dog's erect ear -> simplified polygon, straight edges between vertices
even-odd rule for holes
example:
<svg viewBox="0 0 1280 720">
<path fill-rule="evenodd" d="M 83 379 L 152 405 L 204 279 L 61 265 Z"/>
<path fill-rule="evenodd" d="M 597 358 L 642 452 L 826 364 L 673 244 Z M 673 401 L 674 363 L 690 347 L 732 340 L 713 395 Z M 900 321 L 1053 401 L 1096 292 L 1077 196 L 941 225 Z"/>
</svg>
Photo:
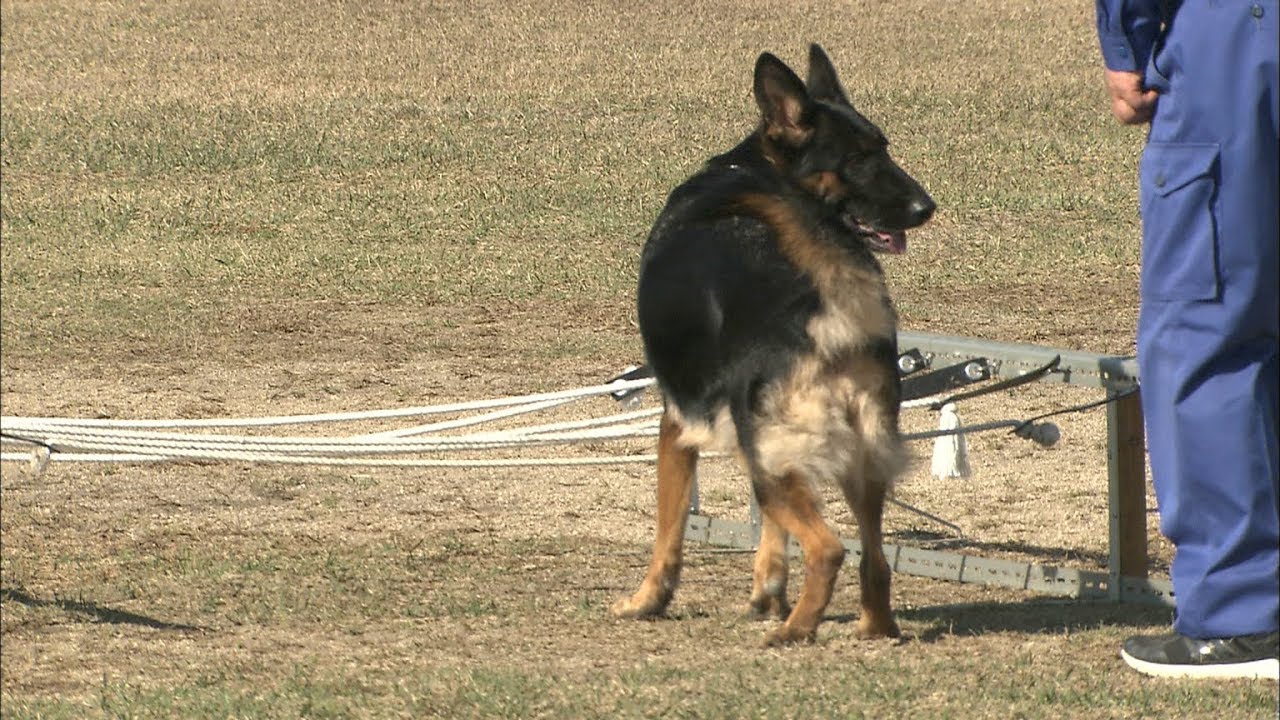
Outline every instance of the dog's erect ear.
<svg viewBox="0 0 1280 720">
<path fill-rule="evenodd" d="M 817 43 L 810 45 L 807 86 L 809 94 L 815 99 L 850 104 L 838 78 L 834 67 L 826 53 Z"/>
<path fill-rule="evenodd" d="M 813 132 L 808 118 L 811 101 L 804 85 L 792 70 L 775 56 L 766 52 L 759 57 L 755 66 L 754 83 L 754 94 L 764 120 L 766 135 L 771 139 L 786 142 L 794 146 L 802 145 Z"/>
</svg>

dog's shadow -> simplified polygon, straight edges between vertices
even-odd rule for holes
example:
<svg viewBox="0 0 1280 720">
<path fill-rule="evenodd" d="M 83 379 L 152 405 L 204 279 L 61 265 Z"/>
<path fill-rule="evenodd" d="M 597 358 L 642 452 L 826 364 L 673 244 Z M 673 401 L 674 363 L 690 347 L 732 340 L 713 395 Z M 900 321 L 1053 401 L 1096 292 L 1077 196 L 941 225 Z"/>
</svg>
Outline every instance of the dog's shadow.
<svg viewBox="0 0 1280 720">
<path fill-rule="evenodd" d="M 168 622 L 150 617 L 102 606 L 92 601 L 74 600 L 63 598 L 45 599 L 34 596 L 22 589 L 5 587 L 0 592 L 4 602 L 13 602 L 33 608 L 56 608 L 71 614 L 86 616 L 93 622 L 112 624 L 134 625 L 158 630 L 201 631 L 205 629 L 198 626 Z"/>
<path fill-rule="evenodd" d="M 1152 627 L 1169 627 L 1173 618 L 1173 609 L 1158 606 L 1076 601 L 1048 598 L 1034 598 L 1019 602 L 984 602 L 896 609 L 896 617 L 905 624 L 904 634 L 908 639 L 924 643 L 933 643 L 946 636 L 979 636 L 993 633 L 1052 634 L 1056 635 L 1093 630 L 1109 626 Z M 829 622 L 842 623 L 857 621 L 857 614 L 842 614 L 825 618 Z M 928 626 L 923 628 L 908 626 L 921 624 Z"/>
</svg>

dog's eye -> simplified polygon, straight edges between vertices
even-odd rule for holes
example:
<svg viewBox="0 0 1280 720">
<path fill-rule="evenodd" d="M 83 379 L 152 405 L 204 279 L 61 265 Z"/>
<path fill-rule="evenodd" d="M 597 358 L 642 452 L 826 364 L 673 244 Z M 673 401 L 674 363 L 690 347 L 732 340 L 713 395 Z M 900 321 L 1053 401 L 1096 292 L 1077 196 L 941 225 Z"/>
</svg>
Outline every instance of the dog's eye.
<svg viewBox="0 0 1280 720">
<path fill-rule="evenodd" d="M 843 171 L 847 173 L 858 171 L 869 162 L 875 159 L 875 157 L 886 152 L 887 142 L 879 146 L 872 148 L 868 148 L 854 151 L 845 157 L 842 167 Z"/>
<path fill-rule="evenodd" d="M 846 157 L 842 166 L 842 170 L 845 174 L 858 172 L 868 159 L 869 154 L 863 153 L 858 153 Z"/>
</svg>

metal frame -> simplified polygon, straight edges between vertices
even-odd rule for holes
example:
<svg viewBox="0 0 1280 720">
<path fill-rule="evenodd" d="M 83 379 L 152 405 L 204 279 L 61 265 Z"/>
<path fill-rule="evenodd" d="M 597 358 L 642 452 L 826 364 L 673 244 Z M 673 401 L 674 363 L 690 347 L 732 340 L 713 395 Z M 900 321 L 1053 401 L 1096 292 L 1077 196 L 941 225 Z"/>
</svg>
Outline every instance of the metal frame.
<svg viewBox="0 0 1280 720">
<path fill-rule="evenodd" d="M 1170 581 L 1148 577 L 1145 469 L 1145 439 L 1139 393 L 1130 393 L 1107 404 L 1109 560 L 1107 573 L 1045 566 L 888 544 L 884 548 L 894 572 L 968 583 L 992 584 L 1087 600 L 1104 600 L 1173 606 L 1174 600 Z M 1012 378 L 1040 367 L 1059 355 L 1059 367 L 1038 382 L 1057 383 L 1104 390 L 1110 398 L 1138 388 L 1138 370 L 1135 358 L 928 333 L 900 332 L 898 345 L 932 355 L 933 361 L 957 362 L 979 357 L 989 360 L 994 378 Z M 760 535 L 759 518 L 753 513 L 750 523 L 737 523 L 698 514 L 695 485 L 693 509 L 687 523 L 687 539 L 716 546 L 753 549 Z M 856 558 L 861 556 L 860 542 L 844 539 L 845 548 Z M 799 547 L 792 542 L 788 552 L 798 555 Z"/>
</svg>

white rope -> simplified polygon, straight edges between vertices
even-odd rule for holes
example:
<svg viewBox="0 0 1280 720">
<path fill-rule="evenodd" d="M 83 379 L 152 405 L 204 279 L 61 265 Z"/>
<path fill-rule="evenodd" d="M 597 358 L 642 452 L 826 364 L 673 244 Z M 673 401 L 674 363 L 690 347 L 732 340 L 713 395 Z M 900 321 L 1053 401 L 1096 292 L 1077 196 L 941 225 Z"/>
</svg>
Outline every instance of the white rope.
<svg viewBox="0 0 1280 720">
<path fill-rule="evenodd" d="M 419 468 L 485 468 L 543 466 L 580 466 L 634 464 L 653 464 L 658 457 L 652 453 L 622 456 L 598 456 L 543 458 L 521 458 L 411 459 L 389 458 L 352 458 L 317 456 L 273 455 L 244 453 L 238 458 L 235 453 L 228 453 L 216 458 L 199 458 L 99 453 L 58 453 L 52 454 L 49 460 L 63 462 L 119 462 L 136 463 L 204 460 L 237 461 L 260 463 L 335 466 Z M 15 461 L 32 462 L 32 453 L 0 452 L 0 461 L 7 462 Z"/>
<path fill-rule="evenodd" d="M 187 428 L 258 427 L 282 425 L 393 419 L 498 408 L 555 400 L 573 400 L 600 395 L 647 388 L 655 382 L 651 377 L 637 380 L 623 380 L 605 384 L 563 391 L 532 394 L 520 396 L 399 409 L 285 416 L 236 418 L 132 420 L 55 418 L 50 417 L 30 418 L 0 417 L 0 427 L 18 419 L 70 426 L 106 428 Z"/>
<path fill-rule="evenodd" d="M 60 451 L 82 449 L 126 453 L 150 453 L 191 457 L 200 452 L 216 453 L 234 450 L 250 453 L 277 453 L 331 455 L 417 453 L 466 450 L 484 450 L 528 446 L 604 441 L 656 435 L 657 422 L 622 423 L 604 427 L 526 435 L 516 432 L 411 438 L 370 439 L 355 437 L 288 437 L 229 435 L 198 435 L 127 430 L 101 430 L 90 428 L 50 427 L 42 423 L 23 423 L 15 421 L 5 426 L 4 431 L 11 436 L 36 442 Z"/>
<path fill-rule="evenodd" d="M 542 402 L 472 417 L 397 430 L 360 436 L 369 439 L 393 438 L 432 433 L 455 428 L 468 426 L 538 411 L 570 402 L 563 400 Z M 661 407 L 654 408 L 587 420 L 572 421 L 520 428 L 516 430 L 491 433 L 494 437 L 508 436 L 527 436 L 554 431 L 605 425 L 626 420 L 657 416 L 664 411 Z"/>
<path fill-rule="evenodd" d="M 427 434 L 485 423 L 540 411 L 572 402 L 572 400 L 555 399 L 525 404 L 470 417 L 421 425 L 413 427 L 370 434 L 362 437 L 371 439 L 407 437 Z"/>
<path fill-rule="evenodd" d="M 900 402 L 900 409 L 913 409 L 932 406 L 939 401 L 949 396 L 941 393 L 936 395 Z"/>
<path fill-rule="evenodd" d="M 567 421 L 523 428 L 522 431 L 530 435 L 538 435 L 563 430 L 568 430 L 605 425 L 611 424 L 615 422 L 629 422 L 640 419 L 656 417 L 664 412 L 664 408 L 660 407 L 634 411 L 600 418 L 576 421 Z"/>
<path fill-rule="evenodd" d="M 507 429 L 457 434 L 444 433 L 555 408 L 578 399 L 651 387 L 654 381 L 648 378 L 547 393 L 401 409 L 250 418 L 127 420 L 0 416 L 5 443 L 36 447 L 34 452 L 0 452 L 0 461 L 28 461 L 41 469 L 47 461 L 90 462 L 235 461 L 269 463 L 391 467 L 507 467 L 541 465 L 597 465 L 654 462 L 656 456 L 643 454 L 583 457 L 535 458 L 438 458 L 386 457 L 392 455 L 421 455 L 605 442 L 657 436 L 660 407 L 586 419 L 545 423 Z M 226 428 L 366 421 L 483 410 L 490 412 L 387 431 L 346 436 L 297 437 L 262 435 L 161 432 L 175 429 Z M 903 403 L 904 408 L 929 406 L 937 398 L 926 398 Z M 903 434 L 904 441 L 937 437 L 940 432 Z M 990 428 L 990 424 L 948 431 L 956 434 Z"/>
</svg>

